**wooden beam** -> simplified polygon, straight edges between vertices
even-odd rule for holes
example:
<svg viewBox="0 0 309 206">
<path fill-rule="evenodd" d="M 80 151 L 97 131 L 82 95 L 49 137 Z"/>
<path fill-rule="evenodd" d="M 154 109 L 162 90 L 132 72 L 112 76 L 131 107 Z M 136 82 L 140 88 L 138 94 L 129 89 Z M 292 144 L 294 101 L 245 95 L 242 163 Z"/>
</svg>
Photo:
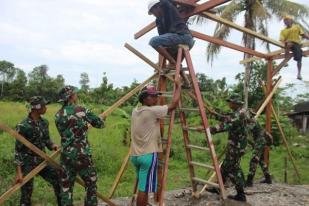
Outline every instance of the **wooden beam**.
<svg viewBox="0 0 309 206">
<path fill-rule="evenodd" d="M 157 73 L 154 74 L 142 83 L 140 84 L 129 92 L 115 103 L 100 115 L 101 116 L 105 117 L 109 115 L 116 109 L 126 101 L 132 96 L 138 92 L 152 80 L 157 77 Z"/>
<path fill-rule="evenodd" d="M 197 6 L 196 7 L 192 12 L 186 13 L 181 13 L 181 14 L 184 19 L 197 14 L 198 13 L 211 9 L 222 4 L 231 1 L 229 0 L 210 0 L 206 2 Z M 134 38 L 137 39 L 144 35 L 156 27 L 156 26 L 155 22 L 152 22 L 146 26 L 136 33 L 135 32 Z M 197 0 L 187 0 L 188 4 L 193 4 L 199 1 Z"/>
<path fill-rule="evenodd" d="M 17 191 L 25 184 L 30 180 L 42 170 L 48 165 L 48 162 L 45 160 L 37 166 L 30 172 L 25 176 L 23 178 L 21 183 L 18 183 L 13 186 L 8 190 L 0 196 L 0 205 L 13 194 Z M 55 158 L 60 154 L 60 150 L 57 150 L 57 151 L 51 154 L 50 158 L 54 159 Z"/>
<path fill-rule="evenodd" d="M 272 72 L 272 77 L 276 75 L 287 63 L 292 57 L 292 55 L 290 55 L 282 61 Z"/>
<path fill-rule="evenodd" d="M 129 44 L 127 43 L 125 43 L 124 47 L 126 48 L 137 56 L 145 62 L 150 66 L 156 70 L 159 70 L 159 65 L 158 65 L 154 63 L 140 52 Z"/>
<path fill-rule="evenodd" d="M 277 50 L 266 54 L 267 56 L 267 58 L 272 58 L 273 60 L 278 59 L 286 58 L 285 57 L 284 52 L 286 51 L 283 49 L 279 49 L 281 50 Z M 241 61 L 240 62 L 241 64 L 246 63 L 248 63 L 255 60 L 253 56 L 252 58 L 248 58 Z M 302 43 L 301 47 L 304 48 L 302 47 L 307 47 L 309 46 L 309 42 L 304 42 L 306 43 Z M 306 53 L 305 55 L 307 55 Z"/>
<path fill-rule="evenodd" d="M 278 88 L 280 83 L 281 83 L 282 79 L 280 76 L 277 82 L 271 91 L 267 96 L 267 97 L 256 113 L 255 117 L 253 118 L 257 119 L 265 108 L 266 106 L 270 101 L 272 97 Z"/>
<path fill-rule="evenodd" d="M 231 0 L 210 0 L 206 2 L 201 4 L 194 9 L 191 13 L 187 14 L 187 18 L 189 16 L 192 16 L 200 13 L 205 11 L 216 7 L 225 3 L 229 2 Z"/>
<path fill-rule="evenodd" d="M 285 58 L 285 54 L 281 54 L 279 55 L 273 56 L 273 58 L 274 60 L 281 59 Z M 308 56 L 309 54 L 309 50 L 305 51 L 303 51 L 303 55 Z M 293 54 L 292 53 L 289 53 L 288 57 L 289 56 L 293 57 Z"/>
<path fill-rule="evenodd" d="M 290 149 L 289 145 L 287 141 L 287 139 L 284 133 L 280 123 L 279 117 L 274 108 L 272 103 L 271 102 L 271 107 L 272 113 L 274 116 L 278 127 L 281 135 L 281 137 L 286 148 L 288 152 L 289 157 L 293 165 L 293 166 L 298 178 L 299 181 L 300 179 L 300 174 L 295 162 L 295 160 Z M 262 85 L 264 93 L 266 94 L 266 89 L 265 85 Z"/>
<path fill-rule="evenodd" d="M 14 130 L 2 123 L 0 123 L 0 129 L 8 133 L 17 140 L 19 141 L 35 153 L 44 159 L 51 165 L 55 168 L 57 169 L 61 169 L 61 166 L 54 160 L 45 153 L 38 148 L 22 136 Z M 107 198 L 100 194 L 101 193 L 96 192 L 96 194 L 98 197 L 109 205 L 113 206 L 117 206 Z M 82 179 L 78 176 L 76 179 L 76 182 L 84 187 L 85 187 L 85 185 Z"/>
<path fill-rule="evenodd" d="M 231 49 L 233 49 L 239 51 L 259 57 L 263 58 L 267 58 L 268 57 L 264 54 L 248 48 L 244 47 L 228 42 L 221 39 L 217 38 L 204 34 L 194 31 L 191 30 L 192 35 L 197 38 L 203 40 L 216 44 L 227 47 Z"/>
<path fill-rule="evenodd" d="M 130 155 L 130 149 L 123 161 L 120 169 L 118 172 L 118 173 L 114 181 L 109 194 L 109 198 L 112 198 L 117 187 L 119 183 L 122 176 L 123 176 L 124 172 L 127 167 L 129 161 Z"/>
<path fill-rule="evenodd" d="M 279 41 L 274 40 L 262 34 L 256 32 L 252 30 L 238 25 L 233 22 L 230 21 L 219 16 L 212 14 L 208 12 L 203 12 L 202 14 L 208 18 L 222 24 L 224 24 L 241 32 L 243 32 L 251 35 L 264 41 L 275 45 L 279 47 L 284 48 L 284 44 L 283 44 Z"/>
<path fill-rule="evenodd" d="M 154 63 L 140 52 L 127 43 L 126 42 L 125 47 L 141 59 L 156 70 L 159 73 L 163 74 L 162 70 L 161 70 L 159 65 Z M 174 79 L 168 75 L 165 75 L 168 79 L 174 82 Z"/>
</svg>

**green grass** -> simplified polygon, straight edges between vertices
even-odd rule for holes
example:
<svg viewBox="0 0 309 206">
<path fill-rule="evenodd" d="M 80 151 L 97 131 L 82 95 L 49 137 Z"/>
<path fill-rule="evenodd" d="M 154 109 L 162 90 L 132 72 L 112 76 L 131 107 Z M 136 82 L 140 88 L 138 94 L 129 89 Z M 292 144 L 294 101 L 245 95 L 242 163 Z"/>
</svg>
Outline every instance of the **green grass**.
<svg viewBox="0 0 309 206">
<path fill-rule="evenodd" d="M 130 124 L 129 119 L 123 118 L 122 110 L 117 110 L 112 115 L 107 118 L 105 129 L 89 129 L 89 140 L 93 150 L 93 157 L 98 175 L 98 191 L 104 195 L 107 196 L 122 162 L 128 151 L 128 145 L 123 144 L 126 127 Z M 186 156 L 184 150 L 182 132 L 177 124 L 174 129 L 173 136 L 172 152 L 169 166 L 167 190 L 190 186 L 189 174 L 187 166 Z M 2 194 L 13 185 L 15 174 L 15 166 L 13 162 L 15 139 L 0 130 L 0 193 Z M 306 146 L 296 147 L 291 146 L 298 167 L 301 174 L 301 184 L 309 184 L 309 176 L 306 175 L 309 168 L 308 162 L 309 158 L 309 152 L 308 148 L 309 142 L 309 137 L 295 135 L 292 137 L 288 137 L 290 143 L 298 143 Z M 27 112 L 25 107 L 22 103 L 6 102 L 0 102 L 0 122 L 6 124 L 12 128 L 26 116 Z M 51 188 L 44 180 L 39 177 L 35 177 L 35 187 L 32 199 L 33 203 L 39 205 L 55 205 L 55 199 Z M 270 155 L 270 169 L 276 180 L 279 181 L 284 181 L 284 158 L 288 157 L 284 147 L 280 146 L 273 149 Z M 115 196 L 131 196 L 135 177 L 134 171 L 130 163 L 115 193 Z M 50 122 L 50 131 L 52 139 L 59 144 L 60 138 L 55 127 L 54 120 L 54 115 L 61 105 L 53 104 L 48 106 L 47 112 L 45 116 Z M 216 147 L 217 155 L 222 151 L 226 143 L 226 134 L 216 134 L 213 138 Z M 82 204 L 85 193 L 83 188 L 76 184 L 74 192 L 74 201 L 76 205 Z M 297 183 L 297 179 L 290 161 L 288 161 L 288 183 Z M 204 162 L 210 159 L 207 154 L 199 152 L 193 152 L 193 159 L 196 161 Z M 242 167 L 245 174 L 247 174 L 250 156 L 250 146 L 242 161 Z M 18 205 L 19 199 L 19 192 L 18 192 L 5 201 L 4 205 Z M 193 144 L 205 145 L 205 141 L 203 135 L 194 133 L 194 138 L 191 138 Z M 94 112 L 98 114 L 107 108 L 106 107 L 95 105 L 88 105 L 87 108 L 93 108 Z M 207 178 L 204 170 L 197 170 L 197 174 L 201 177 Z M 188 121 L 197 126 L 199 121 L 195 118 Z M 256 178 L 261 178 L 261 172 L 258 168 Z M 126 108 L 125 111 L 130 111 L 130 108 Z"/>
</svg>

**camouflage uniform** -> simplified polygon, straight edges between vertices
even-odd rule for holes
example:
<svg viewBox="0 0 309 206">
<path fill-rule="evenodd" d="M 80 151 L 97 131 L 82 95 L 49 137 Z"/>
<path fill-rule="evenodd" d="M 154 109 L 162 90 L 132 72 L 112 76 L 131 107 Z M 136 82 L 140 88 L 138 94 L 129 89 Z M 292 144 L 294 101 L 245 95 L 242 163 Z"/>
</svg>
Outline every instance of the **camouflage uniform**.
<svg viewBox="0 0 309 206">
<path fill-rule="evenodd" d="M 253 141 L 252 145 L 253 149 L 252 157 L 250 161 L 250 166 L 247 180 L 246 185 L 251 187 L 253 183 L 253 179 L 257 168 L 257 164 L 259 164 L 267 181 L 267 183 L 271 183 L 269 171 L 267 166 L 264 161 L 264 149 L 267 144 L 266 139 L 267 135 L 265 131 L 258 122 L 254 120 L 250 125 L 249 127 L 252 133 Z"/>
<path fill-rule="evenodd" d="M 56 113 L 55 118 L 56 126 L 61 136 L 61 145 L 62 147 L 60 163 L 63 170 L 61 173 L 61 178 L 62 192 L 61 197 L 63 205 L 68 206 L 73 205 L 73 188 L 76 177 L 77 174 L 82 178 L 85 183 L 86 193 L 86 197 L 84 203 L 85 206 L 92 206 L 98 204 L 96 193 L 97 189 L 96 183 L 97 179 L 97 176 L 92 159 L 91 150 L 87 137 L 88 123 L 97 128 L 102 128 L 104 124 L 103 120 L 102 120 L 87 109 L 67 102 L 65 101 L 77 90 L 71 86 L 65 86 L 60 92 L 60 97 L 63 102 L 62 108 Z"/>
<path fill-rule="evenodd" d="M 248 132 L 247 125 L 249 117 L 248 112 L 240 106 L 237 110 L 228 117 L 228 116 L 225 117 L 223 122 L 216 126 L 210 128 L 212 133 L 217 133 L 221 132 L 228 131 L 228 140 L 225 158 L 221 167 L 221 172 L 224 183 L 226 179 L 229 178 L 235 186 L 238 194 L 242 194 L 244 197 L 244 190 L 245 182 L 244 175 L 240 166 L 241 157 L 244 155 L 247 144 L 247 134 Z M 227 100 L 238 104 L 242 103 L 231 98 Z"/>
<path fill-rule="evenodd" d="M 45 146 L 50 150 L 52 150 L 53 143 L 50 138 L 49 131 L 49 124 L 47 120 L 41 117 L 39 120 L 33 120 L 30 115 L 30 114 L 16 126 L 16 131 L 37 147 L 45 153 Z M 27 147 L 19 141 L 16 141 L 15 150 L 15 163 L 22 168 L 21 169 L 24 176 L 31 171 L 43 161 L 43 158 L 42 158 L 33 152 Z M 37 173 L 53 186 L 55 194 L 57 198 L 58 205 L 60 205 L 60 180 L 56 170 L 50 166 L 46 166 L 42 171 Z M 31 197 L 33 189 L 33 178 L 21 188 L 21 192 L 20 205 L 25 206 L 31 206 Z M 36 96 L 29 99 L 31 109 L 40 109 L 43 103 L 45 105 L 48 103 L 41 96 Z"/>
</svg>

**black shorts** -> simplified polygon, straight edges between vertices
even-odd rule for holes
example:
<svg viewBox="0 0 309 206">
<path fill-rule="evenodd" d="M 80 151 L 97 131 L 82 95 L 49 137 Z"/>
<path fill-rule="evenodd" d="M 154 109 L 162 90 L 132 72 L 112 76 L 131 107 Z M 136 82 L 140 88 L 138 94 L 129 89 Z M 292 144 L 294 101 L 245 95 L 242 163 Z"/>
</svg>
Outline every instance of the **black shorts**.
<svg viewBox="0 0 309 206">
<path fill-rule="evenodd" d="M 291 50 L 293 54 L 294 60 L 296 61 L 300 61 L 302 60 L 303 52 L 301 48 L 301 45 L 297 43 L 292 42 L 293 46 L 292 44 Z"/>
</svg>

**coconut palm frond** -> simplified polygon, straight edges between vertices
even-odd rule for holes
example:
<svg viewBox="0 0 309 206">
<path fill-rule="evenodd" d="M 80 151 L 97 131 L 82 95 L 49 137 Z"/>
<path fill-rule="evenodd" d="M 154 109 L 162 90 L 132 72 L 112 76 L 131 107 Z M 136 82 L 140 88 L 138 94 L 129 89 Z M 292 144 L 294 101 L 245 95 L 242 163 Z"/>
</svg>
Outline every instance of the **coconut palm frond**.
<svg viewBox="0 0 309 206">
<path fill-rule="evenodd" d="M 251 9 L 253 18 L 260 19 L 266 19 L 271 17 L 271 16 L 268 12 L 266 8 L 264 8 L 260 1 L 256 0 L 258 1 L 253 2 L 255 3 L 253 4 Z"/>
<path fill-rule="evenodd" d="M 278 18 L 278 20 L 282 20 L 282 18 L 286 15 L 291 15 L 295 17 L 295 21 L 296 20 L 303 18 L 308 18 L 309 16 L 309 9 L 307 6 L 293 2 L 286 0 L 279 0 L 281 1 L 275 0 L 277 1 L 271 0 L 265 0 L 264 3 L 267 9 L 269 9 L 271 14 L 272 14 Z"/>
<path fill-rule="evenodd" d="M 243 9 L 243 7 L 239 4 L 234 1 L 231 2 L 231 3 L 225 6 L 224 5 L 224 9 L 221 13 L 221 17 L 226 19 L 230 21 L 235 21 L 235 20 L 237 16 Z M 216 26 L 213 36 L 217 38 L 225 40 L 229 36 L 230 32 L 230 28 L 229 27 L 219 23 Z M 218 45 L 209 43 L 207 47 L 207 61 L 213 63 L 214 57 L 220 52 L 220 48 L 222 48 Z"/>
<path fill-rule="evenodd" d="M 268 36 L 268 23 L 267 19 L 263 20 L 265 19 L 257 19 L 257 31 L 265 36 Z M 262 44 L 264 44 L 268 52 L 270 52 L 270 44 L 268 42 L 262 41 Z"/>
<path fill-rule="evenodd" d="M 207 61 L 211 63 L 212 65 L 215 56 L 220 52 L 221 46 L 220 46 L 216 44 L 209 43 L 207 47 Z M 222 24 L 217 24 L 217 27 L 214 35 L 213 36 L 220 39 L 225 39 L 229 36 L 230 32 L 230 28 L 229 27 Z"/>
<path fill-rule="evenodd" d="M 199 15 L 197 15 L 193 16 L 191 19 L 190 17 L 189 23 L 192 24 L 199 24 L 199 25 L 203 24 L 208 23 L 209 19 L 203 16 Z"/>
</svg>

